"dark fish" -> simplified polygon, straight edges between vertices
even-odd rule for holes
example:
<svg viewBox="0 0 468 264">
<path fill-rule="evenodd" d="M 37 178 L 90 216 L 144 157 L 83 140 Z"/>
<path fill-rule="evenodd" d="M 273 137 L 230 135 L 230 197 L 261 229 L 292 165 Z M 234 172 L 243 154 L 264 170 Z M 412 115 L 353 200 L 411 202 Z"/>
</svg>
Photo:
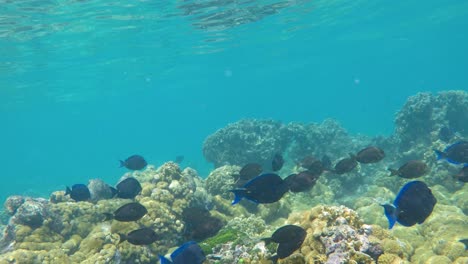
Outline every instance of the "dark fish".
<svg viewBox="0 0 468 264">
<path fill-rule="evenodd" d="M 335 166 L 334 169 L 334 173 L 338 174 L 342 174 L 347 173 L 351 171 L 356 167 L 358 163 L 357 164 L 356 158 L 353 154 L 349 154 L 350 156 L 349 158 L 345 158 L 339 161 L 338 162 Z"/>
<path fill-rule="evenodd" d="M 267 245 L 272 242 L 278 243 L 277 254 L 276 254 L 270 258 L 273 262 L 273 263 L 277 263 L 278 259 L 282 259 L 287 257 L 291 255 L 295 251 L 300 248 L 307 234 L 305 230 L 302 227 L 294 225 L 287 225 L 278 229 L 273 233 L 272 237 L 263 239 Z"/>
<path fill-rule="evenodd" d="M 263 170 L 261 165 L 257 163 L 249 163 L 242 167 L 242 168 L 239 173 L 239 178 L 243 180 L 249 180 L 259 175 L 260 175 Z"/>
<path fill-rule="evenodd" d="M 163 256 L 159 255 L 160 260 L 160 264 L 171 264 L 169 263 L 178 264 L 202 264 L 206 259 L 205 255 L 200 246 L 193 241 L 190 241 L 185 243 L 173 252 L 171 255 L 172 262 Z"/>
<path fill-rule="evenodd" d="M 385 154 L 383 150 L 379 148 L 372 146 L 365 148 L 360 151 L 356 154 L 356 159 L 358 162 L 366 164 L 379 162 L 381 160 L 385 157 Z"/>
<path fill-rule="evenodd" d="M 461 170 L 459 173 L 460 174 L 455 175 L 455 178 L 459 181 L 464 182 L 468 182 L 468 165 L 465 165 Z"/>
<path fill-rule="evenodd" d="M 142 188 L 140 184 L 136 179 L 132 177 L 128 177 L 117 184 L 116 188 L 117 190 L 117 197 L 127 199 L 132 199 L 134 198 L 141 192 Z"/>
<path fill-rule="evenodd" d="M 120 160 L 120 167 L 126 167 L 127 169 L 134 170 L 140 170 L 147 166 L 147 163 L 143 157 L 139 155 L 132 155 L 124 161 Z"/>
<path fill-rule="evenodd" d="M 238 187 L 242 186 L 247 182 L 257 176 L 260 175 L 263 170 L 262 166 L 260 164 L 256 163 L 249 163 L 242 167 L 238 174 L 234 174 L 233 176 L 234 176 L 236 180 L 235 184 L 237 188 Z"/>
<path fill-rule="evenodd" d="M 287 177 L 284 181 L 286 181 L 288 185 L 291 192 L 302 192 L 310 190 L 315 184 L 319 177 L 320 176 L 309 171 L 304 171 L 297 174 L 292 174 Z"/>
<path fill-rule="evenodd" d="M 189 239 L 192 240 L 200 241 L 212 236 L 216 235 L 219 230 L 224 226 L 221 220 L 217 218 L 212 216 L 208 210 L 204 208 L 195 207 L 191 207 L 184 210 L 182 216 L 185 226 L 184 236 Z"/>
<path fill-rule="evenodd" d="M 277 153 L 276 153 L 273 158 L 272 161 L 272 169 L 273 171 L 277 171 L 279 170 L 283 167 L 284 161 L 284 160 L 281 154 Z"/>
<path fill-rule="evenodd" d="M 314 156 L 308 155 L 298 162 L 297 161 L 297 165 L 303 168 L 306 168 L 316 161 L 316 158 Z"/>
<path fill-rule="evenodd" d="M 303 158 L 300 164 L 301 167 L 306 169 L 312 173 L 315 174 L 319 175 L 323 173 L 324 169 L 324 167 L 321 161 L 316 159 L 312 156 L 308 156 L 304 158 Z"/>
<path fill-rule="evenodd" d="M 389 222 L 389 229 L 391 229 L 394 225 L 397 222 L 404 226 L 412 226 L 417 223 L 421 225 L 432 212 L 437 201 L 431 191 L 424 182 L 418 181 L 412 181 L 407 183 L 402 187 L 392 205 L 390 204 L 381 205 L 384 207 L 385 215 Z"/>
<path fill-rule="evenodd" d="M 119 208 L 112 214 L 105 214 L 106 216 L 106 220 L 107 220 L 116 219 L 114 220 L 125 222 L 136 221 L 140 219 L 147 213 L 147 210 L 144 206 L 137 202 L 132 202 L 134 203 L 129 203 L 124 205 Z"/>
<path fill-rule="evenodd" d="M 454 136 L 455 135 L 454 131 L 450 128 L 446 126 L 444 126 L 440 128 L 438 135 L 441 140 L 445 142 L 449 142 Z"/>
<path fill-rule="evenodd" d="M 332 170 L 332 162 L 329 156 L 325 155 L 324 155 L 321 160 L 323 166 L 325 170 L 329 171 Z"/>
<path fill-rule="evenodd" d="M 445 148 L 444 152 L 437 150 L 433 150 L 436 152 L 437 158 L 438 160 L 442 159 L 446 159 L 449 162 L 453 164 L 461 164 L 463 163 L 468 164 L 468 142 L 466 141 L 459 141 Z"/>
<path fill-rule="evenodd" d="M 256 203 L 273 203 L 279 200 L 288 190 L 288 185 L 281 177 L 276 174 L 271 173 L 267 173 L 258 176 L 246 183 L 242 188 L 237 188 L 230 191 L 234 193 L 235 197 L 231 205 L 233 205 L 239 202 L 243 198 L 245 198 Z"/>
<path fill-rule="evenodd" d="M 183 162 L 184 158 L 184 156 L 182 155 L 178 155 L 177 157 L 176 155 L 175 162 L 175 163 L 179 164 Z"/>
<path fill-rule="evenodd" d="M 90 191 L 89 190 L 87 186 L 83 184 L 74 184 L 71 189 L 67 186 L 66 189 L 65 195 L 70 195 L 71 198 L 76 201 L 86 201 L 90 199 L 91 197 Z"/>
<path fill-rule="evenodd" d="M 111 195 L 111 198 L 113 198 L 118 194 L 118 190 L 115 188 L 111 186 L 109 186 Z"/>
<path fill-rule="evenodd" d="M 293 241 L 301 241 L 305 240 L 306 232 L 302 227 L 294 225 L 285 225 L 275 231 L 270 238 L 262 239 L 267 243 L 271 242 L 280 243 L 287 243 Z"/>
<path fill-rule="evenodd" d="M 389 168 L 387 169 L 391 172 L 390 176 L 397 175 L 403 178 L 407 178 L 409 179 L 416 178 L 422 176 L 427 173 L 429 169 L 427 165 L 423 162 L 419 160 L 413 160 L 409 161 L 403 165 L 397 170 L 395 169 Z"/>
<path fill-rule="evenodd" d="M 143 228 L 135 230 L 134 230 L 127 234 L 127 235 L 123 234 L 119 234 L 120 238 L 119 244 L 120 243 L 124 242 L 122 241 L 127 241 L 132 244 L 135 245 L 147 245 L 151 244 L 157 240 L 157 235 L 153 229 L 147 228 Z"/>
</svg>

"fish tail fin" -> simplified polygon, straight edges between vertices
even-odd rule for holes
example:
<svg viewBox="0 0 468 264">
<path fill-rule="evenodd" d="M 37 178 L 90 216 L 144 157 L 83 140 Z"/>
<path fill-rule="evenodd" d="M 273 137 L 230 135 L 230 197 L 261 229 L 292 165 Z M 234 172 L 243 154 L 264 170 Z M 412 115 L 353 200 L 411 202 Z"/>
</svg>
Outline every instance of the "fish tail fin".
<svg viewBox="0 0 468 264">
<path fill-rule="evenodd" d="M 443 152 L 436 149 L 434 149 L 434 151 L 436 154 L 437 160 L 443 159 L 446 158 L 446 154 Z"/>
<path fill-rule="evenodd" d="M 269 258 L 273 263 L 273 264 L 277 264 L 278 260 L 279 259 L 277 254 L 274 255 Z"/>
<path fill-rule="evenodd" d="M 124 234 L 120 234 L 119 232 L 119 243 L 117 244 L 119 244 L 127 240 L 127 236 Z"/>
<path fill-rule="evenodd" d="M 389 229 L 392 229 L 395 224 L 397 219 L 396 209 L 393 205 L 387 204 L 383 204 L 385 205 L 381 205 L 384 207 L 385 215 L 386 216 L 389 223 Z"/>
<path fill-rule="evenodd" d="M 468 239 L 460 239 L 459 242 L 464 244 L 465 246 L 465 250 L 468 250 Z"/>
<path fill-rule="evenodd" d="M 351 159 L 355 160 L 356 159 L 356 155 L 352 153 L 348 153 Z"/>
<path fill-rule="evenodd" d="M 112 187 L 110 187 L 112 198 L 113 198 L 118 194 L 118 190 L 116 188 Z"/>
<path fill-rule="evenodd" d="M 234 193 L 235 196 L 234 199 L 231 204 L 234 205 L 240 202 L 243 197 L 245 197 L 246 191 L 245 189 L 232 189 L 234 190 L 229 190 Z"/>
<path fill-rule="evenodd" d="M 114 216 L 113 214 L 109 213 L 104 213 L 105 218 L 104 221 L 108 221 L 113 220 Z"/>
<path fill-rule="evenodd" d="M 172 263 L 172 262 L 163 256 L 162 255 L 158 255 L 160 260 L 160 264 L 168 264 Z"/>
<path fill-rule="evenodd" d="M 71 190 L 70 187 L 66 186 L 65 195 L 67 195 L 71 194 Z"/>
<path fill-rule="evenodd" d="M 125 167 L 125 162 L 121 160 L 119 160 L 120 164 L 121 165 L 118 167 L 122 168 L 120 167 Z"/>
<path fill-rule="evenodd" d="M 260 240 L 264 241 L 265 245 L 267 245 L 271 243 L 272 242 L 273 242 L 272 238 L 270 237 L 266 238 L 263 238 Z"/>
<path fill-rule="evenodd" d="M 393 168 L 389 168 L 386 170 L 390 171 L 391 175 L 390 173 L 390 176 L 398 175 L 399 174 L 398 170 L 392 169 Z"/>
</svg>

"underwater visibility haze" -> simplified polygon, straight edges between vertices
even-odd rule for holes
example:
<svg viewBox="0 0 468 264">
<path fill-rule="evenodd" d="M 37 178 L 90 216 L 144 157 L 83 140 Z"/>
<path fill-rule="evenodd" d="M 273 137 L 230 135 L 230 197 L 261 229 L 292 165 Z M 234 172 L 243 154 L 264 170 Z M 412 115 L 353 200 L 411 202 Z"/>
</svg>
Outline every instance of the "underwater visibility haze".
<svg viewBox="0 0 468 264">
<path fill-rule="evenodd" d="M 200 263 L 431 263 L 468 263 L 467 242 L 468 114 L 468 2 L 458 1 L 280 0 L 180 0 L 174 1 L 0 0 L 0 150 L 1 171 L 0 198 L 4 206 L 0 211 L 0 263 L 181 263 L 189 261 Z M 277 231 L 292 227 L 299 233 L 297 237 L 277 238 Z M 403 208 L 419 208 L 408 215 Z"/>
</svg>

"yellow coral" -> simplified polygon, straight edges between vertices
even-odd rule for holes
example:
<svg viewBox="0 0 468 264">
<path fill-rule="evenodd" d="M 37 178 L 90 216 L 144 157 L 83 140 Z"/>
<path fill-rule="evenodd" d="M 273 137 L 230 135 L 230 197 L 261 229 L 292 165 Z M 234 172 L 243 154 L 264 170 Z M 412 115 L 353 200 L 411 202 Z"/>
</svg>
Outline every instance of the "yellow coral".
<svg viewBox="0 0 468 264">
<path fill-rule="evenodd" d="M 383 255 L 379 256 L 378 261 L 379 264 L 399 264 L 403 263 L 403 260 L 398 256 L 394 254 L 388 253 L 384 253 Z"/>
<path fill-rule="evenodd" d="M 428 259 L 425 263 L 426 264 L 451 264 L 452 262 L 448 257 L 444 256 L 436 255 L 438 256 L 433 256 Z"/>
<path fill-rule="evenodd" d="M 454 264 L 468 264 L 468 257 L 459 257 L 461 258 L 457 258 L 453 263 Z"/>
</svg>

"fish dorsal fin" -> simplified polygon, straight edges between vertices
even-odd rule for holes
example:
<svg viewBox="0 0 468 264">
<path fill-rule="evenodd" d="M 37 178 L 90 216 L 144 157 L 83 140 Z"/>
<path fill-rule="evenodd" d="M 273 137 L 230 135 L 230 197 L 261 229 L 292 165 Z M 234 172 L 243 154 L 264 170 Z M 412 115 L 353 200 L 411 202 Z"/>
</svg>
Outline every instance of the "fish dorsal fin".
<svg viewBox="0 0 468 264">
<path fill-rule="evenodd" d="M 188 241 L 190 242 L 187 242 L 182 245 L 174 251 L 171 255 L 171 259 L 173 260 L 180 254 L 190 246 L 194 244 L 196 244 L 196 242 L 192 241 Z"/>
<path fill-rule="evenodd" d="M 447 149 L 443 150 L 446 151 L 452 148 L 453 147 L 463 144 L 464 144 L 468 143 L 468 142 L 463 140 L 460 140 L 451 145 L 445 148 Z"/>
<path fill-rule="evenodd" d="M 245 189 L 246 188 L 251 185 L 255 182 L 260 180 L 271 175 L 273 173 L 263 173 L 265 174 L 261 174 L 248 181 L 248 182 L 244 184 Z"/>
<path fill-rule="evenodd" d="M 398 207 L 400 203 L 401 198 L 403 195 L 405 193 L 411 188 L 415 185 L 425 184 L 423 182 L 419 181 L 412 181 L 407 183 L 400 189 L 400 190 L 395 199 L 393 203 L 396 206 L 394 207 Z"/>
</svg>

